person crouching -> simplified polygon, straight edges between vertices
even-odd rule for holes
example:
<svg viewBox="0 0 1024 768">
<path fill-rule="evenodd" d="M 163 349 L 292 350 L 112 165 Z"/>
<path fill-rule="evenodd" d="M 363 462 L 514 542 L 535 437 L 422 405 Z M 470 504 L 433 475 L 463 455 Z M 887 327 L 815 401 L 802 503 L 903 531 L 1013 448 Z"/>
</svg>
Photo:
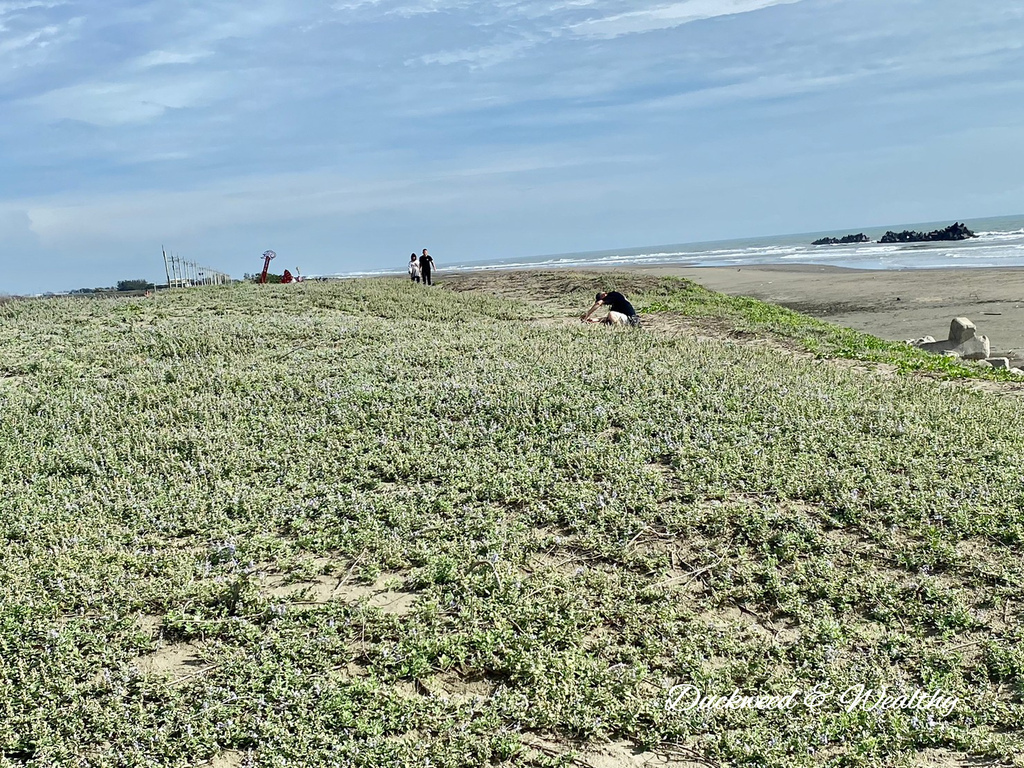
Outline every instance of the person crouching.
<svg viewBox="0 0 1024 768">
<path fill-rule="evenodd" d="M 600 292 L 596 294 L 595 303 L 581 318 L 581 322 L 602 323 L 613 325 L 628 325 L 632 327 L 640 327 L 640 319 L 632 305 L 623 294 L 616 291 L 610 292 Z M 598 319 L 590 317 L 600 306 L 605 306 L 609 309 L 606 317 Z"/>
</svg>

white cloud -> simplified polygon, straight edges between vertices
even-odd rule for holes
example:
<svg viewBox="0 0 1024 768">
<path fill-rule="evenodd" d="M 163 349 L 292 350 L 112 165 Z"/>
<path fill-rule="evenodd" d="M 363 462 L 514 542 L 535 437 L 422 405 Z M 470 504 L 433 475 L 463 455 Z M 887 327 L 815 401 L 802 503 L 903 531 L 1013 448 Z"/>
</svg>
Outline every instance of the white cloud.
<svg viewBox="0 0 1024 768">
<path fill-rule="evenodd" d="M 145 191 L 134 194 L 33 202 L 27 208 L 32 231 L 46 247 L 69 247 L 76 243 L 135 242 L 162 237 L 181 237 L 210 231 L 396 208 L 413 204 L 421 205 L 442 203 L 451 198 L 452 192 L 407 180 L 393 180 L 371 182 L 328 174 L 288 174 L 258 178 L 240 178 L 188 191 Z"/>
<path fill-rule="evenodd" d="M 788 97 L 817 92 L 840 87 L 874 74 L 868 71 L 841 74 L 799 77 L 789 74 L 760 76 L 739 82 L 726 85 L 696 90 L 667 97 L 649 100 L 641 106 L 647 109 L 673 112 L 680 109 L 689 109 L 712 106 L 747 100 Z"/>
<path fill-rule="evenodd" d="M 61 29 L 58 25 L 48 25 L 16 36 L 8 37 L 0 41 L 0 57 L 36 45 L 46 45 L 48 41 L 60 33 Z M 0 32 L 4 31 L 4 27 L 0 26 Z"/>
<path fill-rule="evenodd" d="M 677 27 L 693 22 L 717 17 L 739 15 L 779 5 L 795 4 L 802 0 L 683 0 L 668 4 L 647 1 L 633 3 L 631 11 L 619 12 L 622 4 L 605 0 L 557 0 L 546 2 L 510 0 L 505 2 L 474 9 L 478 16 L 471 21 L 478 38 L 490 35 L 493 40 L 488 44 L 431 52 L 406 62 L 443 65 L 462 64 L 478 68 L 525 57 L 530 50 L 560 38 L 611 39 L 627 35 Z M 410 16 L 442 10 L 453 12 L 465 5 L 455 0 L 426 0 L 420 4 L 404 5 L 385 11 L 384 15 Z M 377 6 L 382 0 L 354 0 L 334 7 L 342 11 Z M 518 35 L 518 40 L 508 41 L 510 34 Z"/>
<path fill-rule="evenodd" d="M 219 6 L 218 13 L 204 11 L 197 13 L 192 22 L 194 29 L 191 35 L 192 40 L 208 44 L 230 39 L 251 39 L 282 26 L 287 27 L 294 19 L 307 17 L 299 8 L 281 0 L 265 0 L 259 3 L 239 5 L 231 4 Z"/>
<path fill-rule="evenodd" d="M 226 45 L 235 49 L 237 40 L 264 40 L 267 33 L 289 24 L 295 12 L 293 6 L 280 0 L 262 0 L 240 7 L 230 3 L 216 3 L 185 10 L 168 25 L 165 45 L 108 61 L 97 58 L 89 61 L 91 72 L 83 76 L 67 56 L 55 56 L 52 69 L 59 77 L 60 86 L 20 100 L 45 120 L 71 119 L 105 127 L 145 123 L 159 118 L 171 110 L 208 106 L 251 87 L 254 76 L 248 62 L 241 68 L 235 50 L 230 61 L 225 50 Z M 143 24 L 133 17 L 135 11 L 119 18 L 90 17 L 84 28 L 99 40 L 110 34 L 106 25 Z M 145 9 L 148 15 L 168 12 L 168 6 L 158 1 Z M 56 35 L 61 29 L 53 25 L 34 32 L 35 37 L 45 34 Z M 254 48 L 250 57 L 258 57 L 258 51 Z"/>
<path fill-rule="evenodd" d="M 212 55 L 212 51 L 198 51 L 190 52 L 155 50 L 137 58 L 135 65 L 141 69 L 172 65 L 193 64 Z"/>
<path fill-rule="evenodd" d="M 347 14 L 357 11 L 384 9 L 382 15 L 406 18 L 470 7 L 472 0 L 419 0 L 419 2 L 404 2 L 396 3 L 385 0 L 348 0 L 335 3 L 330 7 L 335 11 Z"/>
<path fill-rule="evenodd" d="M 0 238 L 5 244 L 5 248 L 9 252 L 13 246 L 23 247 L 27 244 L 37 245 L 38 241 L 36 233 L 32 229 L 32 222 L 28 211 L 23 207 L 8 206 L 0 205 Z"/>
<path fill-rule="evenodd" d="M 802 0 L 684 0 L 673 4 L 612 15 L 575 24 L 570 27 L 571 32 L 584 37 L 613 38 L 625 35 L 672 28 L 697 21 L 723 16 L 743 14 L 778 5 L 794 4 Z"/>
<path fill-rule="evenodd" d="M 332 9 L 339 11 L 352 11 L 367 7 L 376 7 L 382 4 L 385 0 L 353 0 L 350 2 L 339 2 L 332 5 Z"/>
<path fill-rule="evenodd" d="M 14 0 L 16 1 L 0 2 L 0 20 L 9 15 L 22 11 L 42 8 L 47 9 L 58 7 L 67 4 L 66 0 Z"/>
<path fill-rule="evenodd" d="M 532 48 L 542 40 L 538 37 L 526 37 L 519 40 L 479 48 L 456 51 L 443 51 L 422 56 L 414 60 L 426 64 L 434 64 L 447 65 L 460 63 L 469 65 L 471 68 L 486 67 L 517 58 L 522 53 Z"/>
<path fill-rule="evenodd" d="M 507 183 L 514 185 L 573 168 L 582 170 L 635 163 L 635 155 L 603 155 L 574 151 L 568 157 L 564 148 L 529 149 L 497 160 L 484 156 L 462 158 L 455 167 L 404 175 L 397 172 L 384 177 L 353 176 L 327 172 L 279 174 L 255 177 L 237 177 L 190 189 L 173 191 L 147 190 L 126 194 L 51 197 L 46 199 L 9 201 L 0 209 L 18 213 L 17 222 L 31 221 L 31 232 L 46 247 L 62 248 L 85 242 L 129 242 L 284 222 L 356 215 L 380 211 L 405 211 L 477 205 L 481 189 L 495 190 Z"/>
<path fill-rule="evenodd" d="M 26 101 L 37 108 L 50 120 L 70 119 L 106 127 L 145 122 L 159 117 L 170 109 L 180 109 L 207 104 L 214 100 L 221 90 L 216 76 L 205 75 L 191 79 L 133 82 L 106 82 L 86 83 L 54 90 Z"/>
<path fill-rule="evenodd" d="M 58 19 L 50 11 L 66 4 L 62 2 L 27 1 L 23 2 L 0 2 L 0 81 L 14 81 L 27 69 L 53 58 L 61 43 L 67 42 L 75 37 L 76 29 L 81 23 L 81 17 Z"/>
</svg>

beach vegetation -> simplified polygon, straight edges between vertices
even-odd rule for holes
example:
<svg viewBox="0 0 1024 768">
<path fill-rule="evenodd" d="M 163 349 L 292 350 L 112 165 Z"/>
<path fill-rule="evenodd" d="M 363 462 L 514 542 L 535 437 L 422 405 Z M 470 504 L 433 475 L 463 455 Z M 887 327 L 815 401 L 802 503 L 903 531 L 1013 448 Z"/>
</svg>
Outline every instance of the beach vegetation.
<svg viewBox="0 0 1024 768">
<path fill-rule="evenodd" d="M 155 297 L 29 300 L 0 304 L 0 703 L 0 765 L 7 766 L 250 766 L 555 766 L 593 758 L 628 766 L 638 755 L 717 766 L 897 766 L 922 757 L 1016 761 L 1023 752 L 1024 448 L 1016 401 L 914 373 L 953 371 L 916 362 L 921 353 L 748 300 L 725 298 L 683 281 L 642 278 L 629 291 L 651 324 L 641 332 L 571 323 L 570 308 L 602 278 L 557 275 L 498 284 L 492 295 L 385 279 L 273 286 L 238 285 L 160 292 Z M 712 696 L 801 694 L 792 709 L 673 709 L 672 690 L 683 683 Z M 949 708 L 847 707 L 837 697 L 857 688 L 955 698 Z M 896 365 L 896 376 L 822 359 L 832 357 Z M 815 690 L 834 692 L 814 707 L 804 697 Z M 695 321 L 722 334 L 696 333 Z"/>
<path fill-rule="evenodd" d="M 613 286 L 627 293 L 639 313 L 648 319 L 648 324 L 668 331 L 714 333 L 725 339 L 759 338 L 825 359 L 845 359 L 890 366 L 902 373 L 914 372 L 944 379 L 974 378 L 1001 381 L 1012 381 L 1015 376 L 1005 369 L 995 369 L 973 362 L 922 351 L 905 342 L 887 340 L 835 324 L 783 306 L 748 297 L 728 295 L 710 290 L 691 280 L 670 276 L 658 277 L 637 273 L 565 273 L 533 274 L 528 280 L 508 278 L 486 286 L 486 290 L 518 299 L 529 295 L 539 315 L 558 314 L 567 318 L 579 315 L 580 306 L 592 300 L 593 292 Z M 461 288 L 480 287 L 486 282 L 471 277 L 457 283 Z"/>
</svg>

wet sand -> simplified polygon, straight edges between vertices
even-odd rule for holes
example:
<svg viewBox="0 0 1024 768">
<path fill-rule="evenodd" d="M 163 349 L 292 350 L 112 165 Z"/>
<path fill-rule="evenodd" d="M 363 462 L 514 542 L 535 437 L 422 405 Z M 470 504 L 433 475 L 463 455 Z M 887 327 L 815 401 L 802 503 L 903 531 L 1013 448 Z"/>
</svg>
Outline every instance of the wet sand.
<svg viewBox="0 0 1024 768">
<path fill-rule="evenodd" d="M 834 323 L 892 340 L 905 340 L 930 335 L 937 339 L 946 339 L 951 319 L 965 316 L 977 325 L 979 333 L 989 337 L 993 354 L 1024 350 L 1024 268 L 1014 269 L 999 268 L 906 270 L 898 271 L 859 270 L 813 265 L 763 265 L 748 267 L 689 267 L 673 265 L 622 268 L 628 272 L 684 277 L 721 293 L 747 296 L 782 305 Z"/>
</svg>

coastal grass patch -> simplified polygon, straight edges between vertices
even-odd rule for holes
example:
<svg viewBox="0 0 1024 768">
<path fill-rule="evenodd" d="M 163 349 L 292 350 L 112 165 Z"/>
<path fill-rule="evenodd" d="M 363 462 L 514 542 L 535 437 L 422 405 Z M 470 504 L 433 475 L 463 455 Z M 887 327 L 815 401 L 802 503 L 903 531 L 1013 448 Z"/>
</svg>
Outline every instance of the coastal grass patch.
<svg viewBox="0 0 1024 768">
<path fill-rule="evenodd" d="M 944 378 L 986 377 L 1004 380 L 1010 377 L 1008 372 L 980 368 L 955 359 L 922 351 L 905 343 L 889 341 L 855 330 L 817 319 L 785 307 L 748 297 L 732 296 L 712 291 L 696 283 L 679 278 L 665 278 L 666 283 L 649 292 L 641 294 L 639 311 L 650 313 L 677 312 L 689 317 L 725 321 L 736 331 L 765 335 L 790 341 L 801 349 L 823 358 L 842 358 L 893 365 L 902 372 L 917 371 L 937 374 Z"/>
<path fill-rule="evenodd" d="M 923 351 L 902 342 L 890 341 L 828 322 L 788 308 L 749 297 L 733 296 L 713 291 L 687 279 L 669 276 L 660 277 L 635 273 L 577 273 L 560 271 L 523 276 L 515 273 L 483 277 L 467 276 L 454 282 L 456 289 L 477 290 L 526 301 L 540 311 L 554 311 L 564 316 L 578 315 L 591 305 L 596 292 L 613 289 L 626 292 L 640 315 L 666 319 L 670 327 L 672 319 L 688 320 L 735 337 L 753 336 L 783 343 L 794 349 L 827 359 L 846 359 L 893 366 L 899 372 L 920 372 L 944 379 L 978 378 L 999 381 L 1014 381 L 1014 374 Z"/>
<path fill-rule="evenodd" d="M 542 310 L 521 299 L 370 280 L 184 290 L 151 298 L 26 301 L 0 305 L 0 395 L 4 429 L 0 436 L 0 764 L 7 766 L 382 765 L 571 765 L 573 760 L 660 760 L 725 766 L 906 765 L 925 755 L 975 756 L 1010 765 L 1022 753 L 1024 446 L 1013 402 L 912 377 L 882 378 L 761 347 L 622 329 L 531 324 Z M 691 685 L 710 696 L 833 692 L 820 705 L 778 710 L 672 708 L 675 685 Z M 920 690 L 957 699 L 949 710 L 849 706 L 849 691 Z"/>
</svg>

